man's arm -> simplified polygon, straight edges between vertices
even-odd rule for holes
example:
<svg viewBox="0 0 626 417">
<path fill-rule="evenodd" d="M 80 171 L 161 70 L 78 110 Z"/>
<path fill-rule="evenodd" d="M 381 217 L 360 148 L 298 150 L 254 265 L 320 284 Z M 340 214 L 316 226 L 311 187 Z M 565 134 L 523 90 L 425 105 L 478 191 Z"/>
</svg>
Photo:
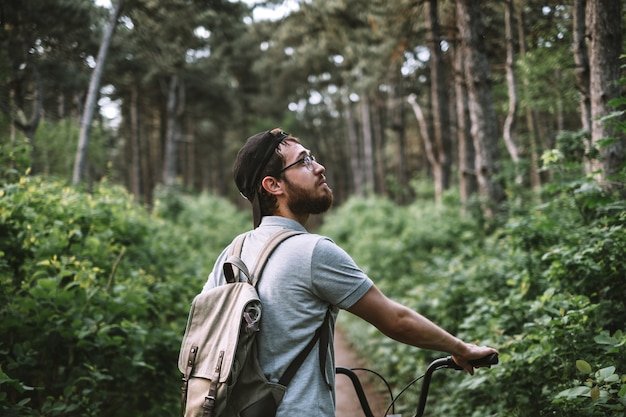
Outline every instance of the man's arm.
<svg viewBox="0 0 626 417">
<path fill-rule="evenodd" d="M 347 310 L 369 322 L 387 336 L 400 342 L 421 348 L 450 353 L 456 362 L 468 372 L 473 375 L 473 368 L 468 361 L 478 359 L 497 351 L 492 348 L 466 343 L 450 334 L 420 314 L 388 298 L 374 285 L 364 296 Z"/>
</svg>

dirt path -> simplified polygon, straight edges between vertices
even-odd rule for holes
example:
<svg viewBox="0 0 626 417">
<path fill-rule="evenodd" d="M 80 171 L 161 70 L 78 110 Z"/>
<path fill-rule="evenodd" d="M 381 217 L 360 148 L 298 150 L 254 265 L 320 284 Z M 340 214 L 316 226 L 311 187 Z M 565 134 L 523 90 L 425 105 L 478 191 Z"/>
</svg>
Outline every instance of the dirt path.
<svg viewBox="0 0 626 417">
<path fill-rule="evenodd" d="M 337 375 L 336 380 L 336 417 L 360 417 L 364 415 L 351 381 L 344 375 Z M 358 357 L 354 350 L 349 345 L 345 337 L 339 329 L 335 329 L 335 344 L 336 366 L 342 366 L 348 368 L 362 367 L 363 363 Z M 375 416 L 383 416 L 388 400 L 381 394 L 377 392 L 372 384 L 364 384 L 364 388 L 371 408 Z M 359 372 L 359 377 L 362 381 L 367 377 L 361 378 L 363 374 Z"/>
</svg>

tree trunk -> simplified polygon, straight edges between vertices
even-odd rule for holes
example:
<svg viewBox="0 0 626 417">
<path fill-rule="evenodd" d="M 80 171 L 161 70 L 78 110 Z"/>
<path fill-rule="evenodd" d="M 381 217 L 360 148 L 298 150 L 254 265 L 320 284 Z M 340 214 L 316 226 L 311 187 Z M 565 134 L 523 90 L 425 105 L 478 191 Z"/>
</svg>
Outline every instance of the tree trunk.
<svg viewBox="0 0 626 417">
<path fill-rule="evenodd" d="M 464 205 L 469 202 L 469 198 L 478 191 L 478 187 L 474 163 L 475 163 L 475 151 L 471 137 L 470 126 L 471 124 L 469 115 L 467 89 L 464 73 L 464 63 L 463 50 L 457 41 L 454 51 L 455 85 L 456 109 L 459 167 L 459 179 L 460 195 L 461 201 Z"/>
<path fill-rule="evenodd" d="M 184 87 L 178 75 L 172 75 L 169 81 L 169 86 L 167 96 L 167 123 L 166 140 L 164 156 L 163 179 L 164 185 L 169 186 L 175 185 L 178 171 L 178 153 L 179 119 L 184 109 Z"/>
<path fill-rule="evenodd" d="M 590 89 L 591 111 L 591 137 L 592 145 L 600 150 L 601 158 L 595 159 L 591 165 L 589 174 L 598 172 L 597 178 L 608 188 L 613 188 L 612 178 L 619 170 L 625 159 L 624 151 L 626 146 L 626 138 L 624 133 L 612 124 L 600 120 L 616 110 L 608 106 L 608 102 L 621 96 L 621 89 L 618 82 L 620 78 L 620 56 L 622 51 L 621 2 L 609 0 L 596 0 L 587 2 L 586 13 L 586 22 L 591 38 L 590 49 Z M 608 138 L 613 139 L 609 145 L 601 145 L 600 141 Z M 624 116 L 620 116 L 620 121 L 624 122 Z"/>
<path fill-rule="evenodd" d="M 523 183 L 523 178 L 520 169 L 520 158 L 518 146 L 514 137 L 518 103 L 516 86 L 515 65 L 515 56 L 513 36 L 514 18 L 514 7 L 513 0 L 507 0 L 505 6 L 505 27 L 506 49 L 506 76 L 509 99 L 509 106 L 503 128 L 503 136 L 506 146 L 514 165 L 516 174 L 515 177 L 515 183 L 520 187 Z"/>
<path fill-rule="evenodd" d="M 10 104 L 0 100 L 0 109 L 11 121 L 11 141 L 13 144 L 15 137 L 15 129 L 19 129 L 24 135 L 29 145 L 31 145 L 31 162 L 35 160 L 35 148 L 33 144 L 34 135 L 40 122 L 43 110 L 43 88 L 41 80 L 41 76 L 37 67 L 34 63 L 28 63 L 27 66 L 31 71 L 33 79 L 33 95 L 32 112 L 30 118 L 28 119 L 23 109 L 11 99 Z M 16 95 L 14 90 L 21 90 L 21 81 L 14 81 L 19 86 L 11 91 L 11 96 Z M 16 112 L 12 111 L 14 107 L 18 108 Z"/>
<path fill-rule="evenodd" d="M 345 109 L 347 129 L 347 134 L 349 145 L 350 156 L 349 160 L 352 173 L 352 178 L 354 193 L 358 196 L 364 196 L 364 180 L 361 165 L 361 155 L 355 123 L 352 106 L 352 103 L 349 98 L 346 101 L 346 105 Z"/>
<path fill-rule="evenodd" d="M 433 167 L 437 183 L 435 185 L 435 199 L 437 203 L 442 203 L 443 191 L 449 188 L 450 184 L 451 156 L 452 151 L 451 147 L 450 118 L 448 97 L 447 92 L 445 67 L 443 60 L 440 42 L 441 37 L 438 19 L 438 0 L 429 0 L 425 2 L 426 24 L 429 33 L 430 55 L 431 98 L 434 152 L 436 163 Z"/>
<path fill-rule="evenodd" d="M 424 146 L 424 150 L 427 158 L 432 167 L 435 189 L 435 201 L 439 204 L 442 200 L 443 191 L 442 184 L 442 167 L 436 153 L 436 149 L 428 129 L 428 125 L 420 105 L 418 104 L 416 94 L 410 94 L 407 99 L 408 103 L 412 106 L 413 111 L 417 120 Z"/>
<path fill-rule="evenodd" d="M 74 165 L 72 183 L 77 184 L 82 181 L 84 174 L 86 164 L 90 130 L 98 97 L 98 92 L 103 71 L 108 52 L 115 29 L 121 12 L 123 0 L 118 0 L 113 6 L 108 24 L 107 24 L 99 50 L 94 70 L 92 74 L 80 126 L 80 130 L 78 143 Z"/>
<path fill-rule="evenodd" d="M 397 171 L 398 175 L 398 182 L 401 189 L 399 197 L 399 202 L 404 203 L 408 200 L 409 192 L 404 190 L 409 190 L 408 170 L 407 165 L 407 160 L 406 127 L 404 114 L 401 117 L 401 125 L 397 133 L 399 158 Z M 401 105 L 401 110 L 405 106 Z"/>
<path fill-rule="evenodd" d="M 410 194 L 408 190 L 406 146 L 406 129 L 403 82 L 402 77 L 398 68 L 394 66 L 394 72 L 396 75 L 389 106 L 391 115 L 391 125 L 397 139 L 397 166 L 395 171 L 397 186 L 392 189 L 396 202 L 403 204 L 407 201 Z"/>
<path fill-rule="evenodd" d="M 465 59 L 465 74 L 467 82 L 472 137 L 476 153 L 475 164 L 479 190 L 484 200 L 483 211 L 486 218 L 493 218 L 500 207 L 505 198 L 503 190 L 496 178 L 497 173 L 496 166 L 499 157 L 498 152 L 498 143 L 497 120 L 494 107 L 486 47 L 483 36 L 483 26 L 479 2 L 472 0 L 457 0 L 456 5 L 459 30 L 463 52 Z"/>
<path fill-rule="evenodd" d="M 376 97 L 375 105 L 372 108 L 372 126 L 373 146 L 374 150 L 373 154 L 375 170 L 375 193 L 382 195 L 387 195 L 386 172 L 384 153 L 385 139 L 383 113 L 383 104 L 381 104 L 379 97 Z"/>
<path fill-rule="evenodd" d="M 365 178 L 365 192 L 368 194 L 374 191 L 375 182 L 374 161 L 373 150 L 372 127 L 370 112 L 370 99 L 366 92 L 362 94 L 361 101 L 361 117 L 363 140 L 363 153 L 362 157 L 363 165 L 362 163 L 363 174 Z"/>
<path fill-rule="evenodd" d="M 531 189 L 537 190 L 541 187 L 542 181 L 539 164 L 539 153 L 542 149 L 539 143 L 539 138 L 537 118 L 535 111 L 527 105 L 524 109 L 527 129 L 529 133 L 529 153 L 530 165 L 529 172 Z M 524 16 L 522 7 L 519 7 L 517 22 L 519 45 L 519 50 L 520 56 L 525 56 L 527 52 L 527 48 L 525 36 Z M 526 97 L 529 83 L 527 77 L 522 77 L 522 88 Z"/>
<path fill-rule="evenodd" d="M 141 142 L 139 118 L 139 93 L 137 84 L 133 84 L 131 87 L 131 97 L 129 106 L 130 120 L 132 163 L 130 171 L 131 193 L 133 194 L 136 201 L 140 201 L 141 197 L 142 169 Z"/>
<path fill-rule="evenodd" d="M 193 119 L 190 117 L 184 117 L 185 127 L 184 131 L 187 132 L 183 141 L 185 151 L 185 155 L 183 163 L 183 167 L 185 168 L 185 178 L 184 182 L 187 188 L 195 190 L 199 190 L 198 184 L 200 183 L 196 179 L 196 156 L 198 155 L 198 151 L 193 133 L 194 132 Z"/>
<path fill-rule="evenodd" d="M 143 186 L 144 190 L 145 201 L 149 202 L 153 201 L 153 192 L 156 185 L 161 182 L 163 169 L 163 132 L 164 118 L 161 104 L 150 108 L 146 117 L 146 127 L 144 131 L 149 133 L 144 134 L 145 139 L 143 148 L 145 151 L 143 156 L 144 178 Z"/>
<path fill-rule="evenodd" d="M 573 15 L 573 49 L 575 64 L 575 73 L 577 84 L 581 97 L 580 105 L 581 117 L 581 128 L 589 135 L 591 131 L 591 105 L 589 91 L 589 60 L 587 48 L 585 16 L 586 0 L 574 0 Z M 585 160 L 587 173 L 591 171 L 590 161 L 586 158 Z M 585 142 L 587 151 L 592 147 L 589 139 Z"/>
</svg>

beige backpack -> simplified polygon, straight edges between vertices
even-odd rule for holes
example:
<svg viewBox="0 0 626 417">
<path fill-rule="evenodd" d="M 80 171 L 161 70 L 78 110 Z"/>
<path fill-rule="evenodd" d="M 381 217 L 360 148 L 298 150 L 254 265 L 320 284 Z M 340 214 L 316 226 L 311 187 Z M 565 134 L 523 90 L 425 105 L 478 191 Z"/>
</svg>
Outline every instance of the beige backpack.
<svg viewBox="0 0 626 417">
<path fill-rule="evenodd" d="M 303 232 L 284 230 L 272 236 L 261 250 L 251 274 L 240 257 L 246 234 L 242 234 L 234 240 L 224 267 L 226 283 L 196 296 L 192 304 L 179 356 L 178 367 L 183 376 L 181 405 L 183 417 L 273 417 L 289 383 L 318 340 L 320 352 L 320 368 L 323 373 L 329 337 L 329 313 L 311 341 L 290 365 L 278 383 L 269 382 L 265 377 L 258 362 L 256 341 L 262 309 L 256 286 L 267 260 L 276 247 L 286 239 Z"/>
</svg>

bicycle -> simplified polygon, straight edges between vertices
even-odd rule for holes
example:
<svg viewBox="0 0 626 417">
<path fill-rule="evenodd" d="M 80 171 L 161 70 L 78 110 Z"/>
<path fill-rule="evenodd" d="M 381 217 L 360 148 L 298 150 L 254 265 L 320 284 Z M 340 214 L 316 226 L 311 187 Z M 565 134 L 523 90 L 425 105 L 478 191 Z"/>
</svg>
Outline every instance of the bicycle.
<svg viewBox="0 0 626 417">
<path fill-rule="evenodd" d="M 363 387 L 359 378 L 355 371 L 359 370 L 371 372 L 381 379 L 385 384 L 389 393 L 391 398 L 391 402 L 385 413 L 387 417 L 396 416 L 394 406 L 399 397 L 409 388 L 418 381 L 423 378 L 419 401 L 417 406 L 416 413 L 413 417 L 422 417 L 425 409 L 431 379 L 434 372 L 440 369 L 447 369 L 464 370 L 454 362 L 451 356 L 441 358 L 437 359 L 430 363 L 424 375 L 415 379 L 408 384 L 394 397 L 389 384 L 382 376 L 376 372 L 369 369 L 361 368 L 354 368 L 336 367 L 336 374 L 346 375 L 350 379 L 355 390 L 365 417 L 375 417 L 367 400 Z M 469 362 L 475 367 L 490 367 L 499 363 L 498 354 L 494 353 L 477 360 Z M 393 414 L 387 414 L 391 410 Z"/>
</svg>

